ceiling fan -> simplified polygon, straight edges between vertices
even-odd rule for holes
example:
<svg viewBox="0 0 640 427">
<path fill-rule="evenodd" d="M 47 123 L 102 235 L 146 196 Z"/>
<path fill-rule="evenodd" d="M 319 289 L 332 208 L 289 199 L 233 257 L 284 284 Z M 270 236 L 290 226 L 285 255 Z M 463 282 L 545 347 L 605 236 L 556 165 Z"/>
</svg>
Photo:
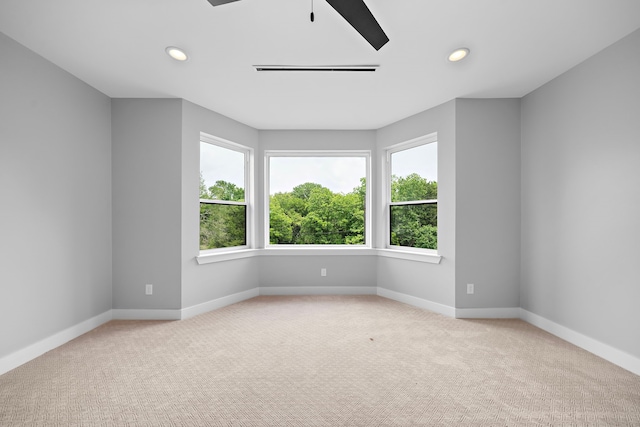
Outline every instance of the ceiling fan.
<svg viewBox="0 0 640 427">
<path fill-rule="evenodd" d="M 384 32 L 366 5 L 363 0 L 325 0 L 355 29 L 377 50 L 386 44 L 389 40 Z M 213 6 L 217 6 L 239 0 L 206 0 Z"/>
</svg>

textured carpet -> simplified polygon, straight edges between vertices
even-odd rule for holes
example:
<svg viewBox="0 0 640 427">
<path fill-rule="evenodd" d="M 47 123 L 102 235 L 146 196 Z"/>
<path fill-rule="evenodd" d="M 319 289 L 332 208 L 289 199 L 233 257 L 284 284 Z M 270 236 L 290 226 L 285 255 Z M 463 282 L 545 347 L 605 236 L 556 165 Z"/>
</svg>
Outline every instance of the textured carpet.
<svg viewBox="0 0 640 427">
<path fill-rule="evenodd" d="M 359 426 L 466 425 L 508 426 L 521 425 L 601 425 L 640 426 L 640 377 L 519 320 L 457 320 L 375 296 L 259 297 L 183 321 L 165 322 L 135 321 L 112 321 L 0 377 L 0 426 L 76 425 L 191 426 Z"/>
</svg>

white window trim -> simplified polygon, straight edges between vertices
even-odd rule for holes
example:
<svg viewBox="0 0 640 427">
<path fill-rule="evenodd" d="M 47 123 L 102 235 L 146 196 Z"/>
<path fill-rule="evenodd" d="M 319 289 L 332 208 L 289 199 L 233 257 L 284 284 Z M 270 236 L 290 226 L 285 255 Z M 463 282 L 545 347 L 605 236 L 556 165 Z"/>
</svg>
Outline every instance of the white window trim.
<svg viewBox="0 0 640 427">
<path fill-rule="evenodd" d="M 372 230 L 371 177 L 371 150 L 266 150 L 264 157 L 264 235 L 265 249 L 270 251 L 275 249 L 280 254 L 285 255 L 284 249 L 291 254 L 310 254 L 314 252 L 308 249 L 320 251 L 327 254 L 332 251 L 338 251 L 341 255 L 351 250 L 372 249 Z M 365 200 L 365 243 L 362 245 L 273 245 L 269 243 L 270 239 L 269 231 L 270 207 L 270 157 L 364 157 L 366 161 L 365 172 L 366 187 Z"/>
<path fill-rule="evenodd" d="M 380 190 L 383 203 L 383 215 L 384 219 L 380 222 L 384 227 L 381 231 L 384 238 L 384 248 L 379 250 L 379 256 L 405 259 L 439 264 L 442 258 L 437 250 L 392 245 L 390 241 L 390 218 L 389 207 L 394 205 L 419 204 L 432 201 L 428 200 L 401 202 L 391 202 L 391 154 L 424 145 L 438 141 L 437 132 L 426 135 L 386 147 L 384 151 L 383 168 L 383 184 Z"/>
<path fill-rule="evenodd" d="M 254 149 L 216 136 L 200 132 L 200 141 L 242 153 L 245 159 L 244 170 L 244 182 L 245 202 L 210 200 L 205 202 L 214 204 L 237 205 L 246 206 L 246 228 L 245 245 L 230 247 L 199 250 L 199 254 L 196 259 L 200 265 L 202 260 L 213 257 L 220 258 L 221 261 L 230 254 L 237 253 L 242 253 L 255 248 L 255 235 L 254 194 L 253 190 L 254 174 Z"/>
</svg>

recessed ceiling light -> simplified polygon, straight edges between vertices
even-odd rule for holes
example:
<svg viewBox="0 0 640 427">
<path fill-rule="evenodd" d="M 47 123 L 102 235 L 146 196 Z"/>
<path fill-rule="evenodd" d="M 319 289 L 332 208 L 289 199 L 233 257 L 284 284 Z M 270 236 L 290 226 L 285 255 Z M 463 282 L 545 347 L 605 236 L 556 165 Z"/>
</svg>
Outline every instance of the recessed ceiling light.
<svg viewBox="0 0 640 427">
<path fill-rule="evenodd" d="M 454 51 L 448 56 L 448 60 L 452 62 L 456 62 L 461 60 L 465 58 L 470 52 L 471 51 L 467 48 L 459 48 Z"/>
<path fill-rule="evenodd" d="M 188 60 L 188 56 L 185 51 L 177 47 L 172 46 L 168 46 L 165 50 L 168 55 L 174 59 L 178 61 L 186 61 Z"/>
</svg>

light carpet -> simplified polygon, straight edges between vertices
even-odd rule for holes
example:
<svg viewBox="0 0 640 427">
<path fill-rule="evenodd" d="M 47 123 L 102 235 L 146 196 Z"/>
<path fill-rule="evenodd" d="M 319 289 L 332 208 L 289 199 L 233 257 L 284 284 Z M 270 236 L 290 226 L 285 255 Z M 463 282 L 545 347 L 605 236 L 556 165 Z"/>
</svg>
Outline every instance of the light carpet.
<svg viewBox="0 0 640 427">
<path fill-rule="evenodd" d="M 291 297 L 258 297 L 183 321 L 112 321 L 0 377 L 0 426 L 86 425 L 93 426 L 450 426 L 458 425 L 497 426 L 537 425 L 544 426 L 640 426 L 640 377 L 520 320 L 466 320 L 454 319 L 376 296 L 299 296 Z"/>
</svg>

